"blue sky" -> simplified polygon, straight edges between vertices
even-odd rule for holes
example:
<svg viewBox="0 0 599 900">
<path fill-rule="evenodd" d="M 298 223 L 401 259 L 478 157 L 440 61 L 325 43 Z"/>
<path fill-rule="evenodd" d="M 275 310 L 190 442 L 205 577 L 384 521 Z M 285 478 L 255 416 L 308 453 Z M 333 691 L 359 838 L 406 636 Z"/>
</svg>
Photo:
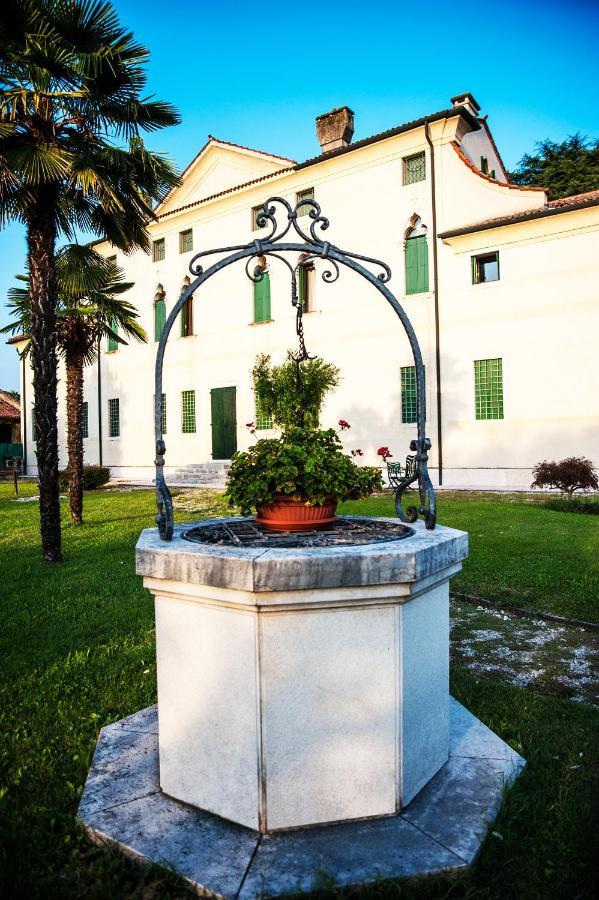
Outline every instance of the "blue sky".
<svg viewBox="0 0 599 900">
<path fill-rule="evenodd" d="M 115 0 L 122 22 L 150 49 L 149 92 L 177 105 L 184 119 L 180 126 L 149 137 L 149 147 L 168 153 L 180 167 L 185 166 L 210 135 L 301 160 L 318 153 L 313 117 L 345 103 L 356 113 L 355 140 L 448 106 L 450 97 L 469 89 L 480 103 L 508 169 L 545 136 L 557 141 L 576 131 L 599 138 L 599 50 L 599 4 L 594 0 L 526 0 L 469 5 L 443 2 L 375 2 L 366 5 L 348 0 L 305 5 L 187 0 Z M 21 227 L 12 226 L 0 233 L 0 325 L 6 321 L 4 299 L 15 274 L 23 270 L 24 238 Z M 0 341 L 0 387 L 8 389 L 19 386 L 16 352 Z"/>
</svg>

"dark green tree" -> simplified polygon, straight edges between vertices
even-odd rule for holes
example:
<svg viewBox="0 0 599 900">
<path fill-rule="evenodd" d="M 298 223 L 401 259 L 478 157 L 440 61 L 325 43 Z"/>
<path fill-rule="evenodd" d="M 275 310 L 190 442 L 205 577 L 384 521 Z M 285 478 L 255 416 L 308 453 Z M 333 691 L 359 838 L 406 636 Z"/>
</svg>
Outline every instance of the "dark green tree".
<svg viewBox="0 0 599 900">
<path fill-rule="evenodd" d="M 509 174 L 513 184 L 547 187 L 551 200 L 599 189 L 599 140 L 591 140 L 577 132 L 560 143 L 546 139 L 535 144 L 534 154 L 525 154 L 521 159 L 515 171 Z"/>
<path fill-rule="evenodd" d="M 0 226 L 15 220 L 26 225 L 31 321 L 30 331 L 40 496 L 40 521 L 43 558 L 50 562 L 61 561 L 61 542 L 58 475 L 56 319 L 57 295 L 55 254 L 57 241 L 62 235 L 72 241 L 79 229 L 107 237 L 114 245 L 127 251 L 137 248 L 148 249 L 147 221 L 153 216 L 153 203 L 162 199 L 179 180 L 170 162 L 146 149 L 140 133 L 175 124 L 180 120 L 173 106 L 144 96 L 148 53 L 120 23 L 112 4 L 101 0 L 2 0 L 0 7 Z"/>
<path fill-rule="evenodd" d="M 96 360 L 99 344 L 103 338 L 110 337 L 125 345 L 124 335 L 140 341 L 146 341 L 146 334 L 139 324 L 137 311 L 134 306 L 120 296 L 134 285 L 124 280 L 124 271 L 112 261 L 106 259 L 89 247 L 73 244 L 62 247 L 56 256 L 57 312 L 56 325 L 57 347 L 64 360 L 66 379 L 67 438 L 69 501 L 72 522 L 80 525 L 83 521 L 83 464 L 84 460 L 83 423 L 84 367 Z M 31 330 L 31 306 L 28 287 L 14 287 L 8 291 L 11 321 L 0 333 L 18 333 L 28 335 Z M 17 279 L 28 284 L 29 277 L 20 274 Z"/>
</svg>

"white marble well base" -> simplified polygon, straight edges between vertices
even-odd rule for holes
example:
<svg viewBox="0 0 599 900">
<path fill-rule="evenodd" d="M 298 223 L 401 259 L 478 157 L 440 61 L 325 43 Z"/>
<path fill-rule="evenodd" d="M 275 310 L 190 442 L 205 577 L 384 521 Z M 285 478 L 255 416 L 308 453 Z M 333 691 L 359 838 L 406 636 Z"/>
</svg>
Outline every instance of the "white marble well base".
<svg viewBox="0 0 599 900">
<path fill-rule="evenodd" d="M 525 766 L 524 759 L 453 698 L 449 700 L 450 759 L 399 815 L 264 835 L 172 799 L 160 790 L 159 776 L 157 707 L 151 707 L 102 729 L 77 816 L 91 839 L 100 844 L 109 843 L 139 861 L 159 864 L 175 870 L 201 894 L 243 900 L 307 891 L 326 879 L 339 887 L 354 886 L 384 879 L 411 877 L 462 870 L 472 864 L 501 805 L 504 789 L 512 783 Z"/>
<path fill-rule="evenodd" d="M 143 531 L 137 546 L 137 570 L 155 597 L 161 788 L 170 796 L 262 833 L 398 814 L 448 759 L 449 578 L 458 571 L 467 552 L 467 534 L 439 525 L 433 532 L 414 524 L 413 534 L 403 540 L 347 546 L 272 549 L 191 543 L 183 537 L 187 526 L 177 526 L 172 542 L 161 541 L 155 530 Z"/>
</svg>

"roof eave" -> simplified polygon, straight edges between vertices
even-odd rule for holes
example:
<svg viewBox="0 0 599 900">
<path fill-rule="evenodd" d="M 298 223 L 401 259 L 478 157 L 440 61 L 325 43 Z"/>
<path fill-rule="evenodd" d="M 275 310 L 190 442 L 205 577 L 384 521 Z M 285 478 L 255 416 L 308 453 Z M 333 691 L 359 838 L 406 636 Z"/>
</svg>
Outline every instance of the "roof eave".
<svg viewBox="0 0 599 900">
<path fill-rule="evenodd" d="M 557 207 L 545 207 L 518 214 L 518 218 L 511 216 L 446 231 L 438 235 L 440 239 L 447 239 L 513 225 L 521 224 L 541 218 L 558 215 L 599 205 L 599 198 L 595 198 L 585 201 L 581 201 L 572 205 Z"/>
</svg>

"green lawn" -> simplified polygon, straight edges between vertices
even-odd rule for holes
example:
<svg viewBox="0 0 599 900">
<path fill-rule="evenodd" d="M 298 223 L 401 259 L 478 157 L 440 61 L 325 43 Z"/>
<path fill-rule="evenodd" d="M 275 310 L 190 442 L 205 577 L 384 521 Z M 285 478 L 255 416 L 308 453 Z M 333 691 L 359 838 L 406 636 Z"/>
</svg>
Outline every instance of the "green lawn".
<svg viewBox="0 0 599 900">
<path fill-rule="evenodd" d="M 39 561 L 37 503 L 10 503 L 10 486 L 0 484 L 0 569 L 2 579 L 0 642 L 2 689 L 0 697 L 0 895 L 4 898 L 174 898 L 185 891 L 171 876 L 143 870 L 116 854 L 91 846 L 76 826 L 74 816 L 100 727 L 155 701 L 155 665 L 152 603 L 134 572 L 133 548 L 141 528 L 153 524 L 153 493 L 146 491 L 86 495 L 86 524 L 79 528 L 64 524 L 65 564 L 53 567 Z M 438 879 L 420 886 L 379 886 L 364 893 L 412 897 L 492 898 L 591 897 L 595 867 L 591 835 L 596 814 L 599 712 L 591 707 L 545 697 L 503 684 L 477 681 L 461 669 L 453 673 L 453 693 L 529 760 L 528 768 L 511 793 L 495 830 L 502 835 L 488 840 L 473 875 L 453 881 Z M 535 533 L 544 551 L 539 569 L 529 548 L 526 558 L 526 604 L 588 615 L 576 602 L 585 573 L 571 571 L 574 558 L 587 567 L 587 591 L 597 582 L 597 569 L 590 568 L 593 518 L 556 513 L 523 504 L 441 497 L 441 522 L 471 529 L 473 540 L 471 564 L 459 587 L 503 600 L 502 588 L 532 539 L 517 532 L 513 521 Z M 387 498 L 351 507 L 357 512 L 391 512 Z M 495 526 L 500 532 L 491 549 L 485 544 Z M 555 529 L 561 531 L 560 541 L 546 536 Z M 559 607 L 559 592 L 566 594 L 565 607 Z"/>
<path fill-rule="evenodd" d="M 597 622 L 599 618 L 599 517 L 551 510 L 541 505 L 541 497 L 535 498 L 520 495 L 474 494 L 438 492 L 438 523 L 469 531 L 470 536 L 470 552 L 462 572 L 452 580 L 452 589 L 497 602 Z M 393 498 L 389 495 L 378 495 L 366 501 L 345 504 L 341 511 L 373 515 L 394 515 Z"/>
</svg>

